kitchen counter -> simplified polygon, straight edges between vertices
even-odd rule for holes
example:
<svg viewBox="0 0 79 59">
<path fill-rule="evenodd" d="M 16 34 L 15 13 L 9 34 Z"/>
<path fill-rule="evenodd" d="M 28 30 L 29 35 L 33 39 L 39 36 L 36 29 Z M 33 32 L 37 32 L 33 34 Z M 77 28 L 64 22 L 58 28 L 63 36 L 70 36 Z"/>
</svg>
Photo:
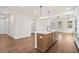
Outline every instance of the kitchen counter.
<svg viewBox="0 0 79 59">
<path fill-rule="evenodd" d="M 56 42 L 56 33 L 54 32 L 37 32 L 37 49 L 39 49 L 43 51 L 44 53 L 47 49 L 48 51 L 48 47 L 49 49 L 52 45 L 53 44 Z"/>
<path fill-rule="evenodd" d="M 48 34 L 54 32 L 58 32 L 55 30 L 51 30 L 53 31 L 37 31 L 32 33 L 36 33 L 45 34 Z"/>
</svg>

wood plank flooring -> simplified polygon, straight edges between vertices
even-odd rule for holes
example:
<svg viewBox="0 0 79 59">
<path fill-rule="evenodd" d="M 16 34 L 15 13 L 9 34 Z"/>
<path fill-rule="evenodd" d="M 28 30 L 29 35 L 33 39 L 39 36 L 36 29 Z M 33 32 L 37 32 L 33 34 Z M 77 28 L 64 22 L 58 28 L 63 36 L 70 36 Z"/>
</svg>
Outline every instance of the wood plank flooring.
<svg viewBox="0 0 79 59">
<path fill-rule="evenodd" d="M 0 35 L 0 52 L 7 52 L 20 53 L 24 52 L 22 53 L 27 52 L 28 52 L 32 49 L 34 49 L 34 41 L 33 37 L 35 36 L 23 38 L 18 40 L 12 38 L 7 35 Z"/>
<path fill-rule="evenodd" d="M 78 51 L 76 46 L 74 42 L 74 38 L 73 34 L 62 33 L 58 33 L 57 42 L 46 52 L 51 53 L 77 53 Z"/>
<path fill-rule="evenodd" d="M 57 36 L 57 42 L 48 49 L 49 50 L 44 53 L 78 53 L 78 50 L 74 42 L 74 38 L 73 34 L 69 33 L 58 33 Z M 39 51 L 40 50 L 36 51 L 39 52 Z M 33 53 L 33 50 L 32 51 Z M 43 52 L 42 51 L 42 53 L 43 53 Z"/>
<path fill-rule="evenodd" d="M 0 35 L 0 52 L 13 53 L 44 53 L 42 51 L 34 48 L 34 35 L 33 35 L 30 37 L 24 38 L 17 40 L 12 38 L 7 35 L 3 34 L 5 35 Z M 47 53 L 78 53 L 78 51 L 74 43 L 74 41 L 73 34 L 72 34 L 58 33 L 57 41 L 53 46 L 52 44 L 52 48 L 51 46 L 48 51 L 44 52 Z"/>
</svg>

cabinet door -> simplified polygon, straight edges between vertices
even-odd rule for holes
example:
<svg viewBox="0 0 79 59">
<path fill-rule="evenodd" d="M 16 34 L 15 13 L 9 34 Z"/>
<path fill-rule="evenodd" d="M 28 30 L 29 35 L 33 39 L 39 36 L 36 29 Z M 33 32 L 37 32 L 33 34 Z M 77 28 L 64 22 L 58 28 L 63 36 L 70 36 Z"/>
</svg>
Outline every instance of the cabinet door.
<svg viewBox="0 0 79 59">
<path fill-rule="evenodd" d="M 53 44 L 56 40 L 56 36 L 57 37 L 55 32 L 53 35 Z"/>
<path fill-rule="evenodd" d="M 49 34 L 47 37 L 47 41 L 46 46 L 47 44 L 47 50 L 51 45 L 51 41 L 50 43 L 51 39 Z"/>
<path fill-rule="evenodd" d="M 53 44 L 54 37 L 53 36 L 53 32 L 51 35 L 51 44 Z"/>
<path fill-rule="evenodd" d="M 32 41 L 33 39 L 33 45 L 35 45 L 35 33 L 32 33 L 31 36 Z"/>
<path fill-rule="evenodd" d="M 44 35 L 40 34 L 42 35 L 38 34 L 37 37 L 37 48 L 41 49 L 42 50 L 47 50 L 47 37 L 48 36 Z"/>
<path fill-rule="evenodd" d="M 48 41 L 49 47 L 50 47 L 52 43 L 51 40 L 52 42 L 51 35 L 51 34 L 48 34 Z"/>
</svg>

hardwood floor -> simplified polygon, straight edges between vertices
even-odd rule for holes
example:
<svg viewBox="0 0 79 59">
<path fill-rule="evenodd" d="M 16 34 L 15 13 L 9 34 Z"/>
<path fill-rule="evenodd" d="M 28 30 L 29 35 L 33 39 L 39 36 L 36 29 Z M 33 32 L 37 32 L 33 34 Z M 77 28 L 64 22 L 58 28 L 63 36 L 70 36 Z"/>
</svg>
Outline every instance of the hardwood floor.
<svg viewBox="0 0 79 59">
<path fill-rule="evenodd" d="M 74 38 L 73 34 L 62 33 L 58 33 L 57 42 L 46 52 L 49 53 L 77 53 L 78 51 L 76 46 L 74 42 Z"/>
<path fill-rule="evenodd" d="M 9 48 L 11 48 L 15 46 L 15 40 L 9 36 L 5 34 L 0 34 L 0 52 L 7 52 Z"/>
<path fill-rule="evenodd" d="M 29 52 L 29 51 L 34 49 L 34 39 L 33 38 L 34 36 L 20 39 L 18 40 L 12 38 L 7 35 L 0 35 L 0 52 L 10 52 L 17 53 L 15 52 L 19 53 L 24 52 Z"/>
<path fill-rule="evenodd" d="M 17 40 L 12 38 L 7 35 L 0 35 L 0 52 L 4 52 L 13 53 L 43 53 L 42 51 L 34 48 L 34 35 L 33 35 L 30 37 L 24 38 Z M 49 50 L 44 53 L 76 53 L 78 52 L 78 51 L 74 43 L 74 41 L 73 34 L 72 34 L 58 33 L 57 42 L 49 48 Z"/>
</svg>

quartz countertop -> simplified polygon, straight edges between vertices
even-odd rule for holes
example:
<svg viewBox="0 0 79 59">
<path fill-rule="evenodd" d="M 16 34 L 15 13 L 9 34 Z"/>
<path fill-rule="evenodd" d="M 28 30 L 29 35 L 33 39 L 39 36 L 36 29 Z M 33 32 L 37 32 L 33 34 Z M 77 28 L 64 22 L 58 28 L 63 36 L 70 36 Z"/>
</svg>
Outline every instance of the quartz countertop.
<svg viewBox="0 0 79 59">
<path fill-rule="evenodd" d="M 37 31 L 32 33 L 35 33 L 46 34 L 54 32 L 56 32 L 56 30 L 51 30 L 53 31 Z"/>
</svg>

